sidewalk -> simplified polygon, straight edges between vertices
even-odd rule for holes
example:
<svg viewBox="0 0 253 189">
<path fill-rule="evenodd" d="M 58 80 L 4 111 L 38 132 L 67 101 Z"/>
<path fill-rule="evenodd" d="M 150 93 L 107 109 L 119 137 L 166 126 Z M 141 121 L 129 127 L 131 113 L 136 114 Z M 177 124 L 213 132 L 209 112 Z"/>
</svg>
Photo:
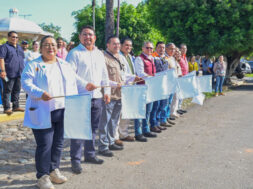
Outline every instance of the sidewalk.
<svg viewBox="0 0 253 189">
<path fill-rule="evenodd" d="M 11 115 L 4 114 L 3 111 L 3 107 L 0 103 L 0 124 L 4 122 L 12 121 L 17 120 L 22 120 L 24 117 L 24 113 L 22 112 L 15 112 Z M 23 90 L 22 90 L 20 94 L 20 107 L 25 108 L 26 96 Z"/>
</svg>

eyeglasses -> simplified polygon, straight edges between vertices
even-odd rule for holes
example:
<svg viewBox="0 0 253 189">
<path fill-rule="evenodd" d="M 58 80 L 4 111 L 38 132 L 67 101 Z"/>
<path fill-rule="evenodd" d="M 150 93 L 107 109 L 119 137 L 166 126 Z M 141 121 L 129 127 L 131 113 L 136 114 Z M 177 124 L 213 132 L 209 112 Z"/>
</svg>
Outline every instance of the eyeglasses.
<svg viewBox="0 0 253 189">
<path fill-rule="evenodd" d="M 44 46 L 42 47 L 49 48 L 51 45 L 51 47 L 56 48 L 58 46 L 55 44 L 45 44 L 41 46 Z"/>
<path fill-rule="evenodd" d="M 18 39 L 18 37 L 16 36 L 11 36 L 12 39 Z"/>
<path fill-rule="evenodd" d="M 82 36 L 87 37 L 87 36 L 91 37 L 95 35 L 91 33 L 82 33 Z"/>
<path fill-rule="evenodd" d="M 153 50 L 153 47 L 144 47 L 148 50 Z"/>
</svg>

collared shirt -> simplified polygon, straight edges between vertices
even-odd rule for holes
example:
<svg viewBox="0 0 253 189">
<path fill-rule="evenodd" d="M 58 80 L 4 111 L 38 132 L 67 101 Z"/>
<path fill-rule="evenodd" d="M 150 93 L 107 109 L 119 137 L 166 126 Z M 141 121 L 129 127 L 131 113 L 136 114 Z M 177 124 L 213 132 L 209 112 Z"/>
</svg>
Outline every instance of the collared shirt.
<svg viewBox="0 0 253 189">
<path fill-rule="evenodd" d="M 182 73 L 183 76 L 187 74 L 188 74 L 188 63 L 187 59 L 185 55 L 184 54 L 181 58 L 179 63 L 181 67 Z"/>
<path fill-rule="evenodd" d="M 79 44 L 79 45 L 70 51 L 67 56 L 66 61 L 70 63 L 72 66 L 75 72 L 83 79 L 97 86 L 109 86 L 109 81 L 108 74 L 103 53 L 95 47 L 92 51 L 87 50 L 82 44 Z M 102 98 L 103 94 L 102 96 L 101 88 L 98 88 L 93 91 L 89 92 L 92 94 L 92 98 Z M 110 88 L 105 88 L 104 92 L 106 93 L 104 94 L 110 94 Z"/>
<path fill-rule="evenodd" d="M 153 56 L 155 56 L 154 59 L 155 66 L 156 68 L 156 72 L 161 72 L 169 69 L 168 59 L 164 56 L 162 57 L 158 56 L 160 55 L 156 53 L 155 55 L 153 52 Z"/>
<path fill-rule="evenodd" d="M 121 55 L 123 56 L 127 63 L 126 66 L 127 66 L 126 70 L 128 74 L 135 74 L 134 58 L 133 60 L 133 58 L 129 53 L 126 57 L 121 51 L 120 54 Z"/>
<path fill-rule="evenodd" d="M 7 77 L 10 78 L 20 77 L 24 67 L 24 53 L 22 48 L 18 45 L 16 47 L 7 42 L 1 46 L 0 47 L 0 59 L 4 59 L 5 65 L 5 70 L 7 74 Z"/>
<path fill-rule="evenodd" d="M 56 53 L 57 57 L 58 57 L 64 60 L 66 59 L 68 52 L 66 49 L 67 48 L 60 48 L 59 50 L 58 48 L 57 55 Z"/>
<path fill-rule="evenodd" d="M 144 68 L 144 64 L 140 56 L 138 56 L 135 60 L 135 67 L 137 76 L 144 78 L 142 77 L 147 77 L 149 76 L 146 72 L 145 74 Z M 154 57 L 150 56 L 145 55 L 147 54 L 141 53 L 146 56 L 146 58 L 150 60 L 151 61 L 154 59 L 152 58 Z"/>
<path fill-rule="evenodd" d="M 202 67 L 203 71 L 208 71 L 208 68 L 211 63 L 212 63 L 210 59 L 208 59 L 204 58 L 203 60 L 202 58 Z"/>
<path fill-rule="evenodd" d="M 127 65 L 126 59 L 122 56 L 124 55 L 119 54 L 119 58 L 118 61 L 105 51 L 104 52 L 105 60 L 107 68 L 110 81 L 122 84 L 123 85 L 134 81 L 135 77 L 134 75 L 128 73 L 126 69 L 127 67 L 126 63 Z M 119 88 L 112 88 L 111 91 L 111 99 L 113 100 L 117 100 L 121 99 L 121 89 Z M 121 65 L 119 63 L 120 61 Z"/>
</svg>

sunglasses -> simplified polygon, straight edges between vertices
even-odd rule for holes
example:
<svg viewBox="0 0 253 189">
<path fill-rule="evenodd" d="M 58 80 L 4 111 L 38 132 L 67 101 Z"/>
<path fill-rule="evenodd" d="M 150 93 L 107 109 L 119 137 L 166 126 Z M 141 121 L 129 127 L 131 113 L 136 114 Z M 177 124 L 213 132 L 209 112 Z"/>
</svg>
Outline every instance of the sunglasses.
<svg viewBox="0 0 253 189">
<path fill-rule="evenodd" d="M 146 47 L 146 49 L 151 50 L 153 50 L 153 47 Z"/>
</svg>

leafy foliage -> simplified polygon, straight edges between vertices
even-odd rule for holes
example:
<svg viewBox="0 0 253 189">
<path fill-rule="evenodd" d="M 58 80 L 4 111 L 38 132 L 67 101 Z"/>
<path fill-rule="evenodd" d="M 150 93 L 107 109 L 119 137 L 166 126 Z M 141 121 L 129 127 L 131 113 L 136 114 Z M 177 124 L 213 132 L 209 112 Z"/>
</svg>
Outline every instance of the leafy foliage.
<svg viewBox="0 0 253 189">
<path fill-rule="evenodd" d="M 141 50 L 142 45 L 145 40 L 149 40 L 155 43 L 160 40 L 164 40 L 164 38 L 159 30 L 155 29 L 147 20 L 148 10 L 147 5 L 143 4 L 139 4 L 136 8 L 132 5 L 128 5 L 127 3 L 122 3 L 120 9 L 120 24 L 119 35 L 120 39 L 127 37 L 131 38 L 133 41 L 134 50 L 135 54 L 139 54 Z M 104 43 L 105 39 L 105 17 L 106 9 L 104 4 L 102 7 L 96 7 L 96 17 L 95 15 L 96 23 L 96 34 L 97 38 L 96 45 L 100 48 L 106 48 Z M 92 6 L 87 6 L 82 9 L 78 11 L 74 11 L 72 14 L 76 20 L 75 26 L 78 32 L 80 31 L 81 27 L 85 25 L 92 25 Z M 72 35 L 72 40 L 78 43 L 79 41 L 77 32 Z M 114 10 L 115 20 L 116 24 L 116 14 L 117 16 L 116 9 Z"/>
<path fill-rule="evenodd" d="M 230 56 L 235 53 L 240 55 L 247 54 L 253 51 L 253 0 L 247 0 L 242 1 L 236 0 L 208 0 L 210 1 L 202 0 L 149 0 L 147 1 L 151 15 L 160 15 L 150 17 L 156 27 L 160 30 L 167 40 L 173 41 L 177 44 L 184 43 L 188 44 L 190 54 L 208 54 L 210 55 L 223 54 Z"/>
<path fill-rule="evenodd" d="M 61 36 L 60 34 L 61 28 L 61 27 L 53 25 L 53 23 L 48 24 L 44 23 L 38 25 L 43 29 L 43 30 L 54 34 L 54 38 L 57 38 Z"/>
</svg>

